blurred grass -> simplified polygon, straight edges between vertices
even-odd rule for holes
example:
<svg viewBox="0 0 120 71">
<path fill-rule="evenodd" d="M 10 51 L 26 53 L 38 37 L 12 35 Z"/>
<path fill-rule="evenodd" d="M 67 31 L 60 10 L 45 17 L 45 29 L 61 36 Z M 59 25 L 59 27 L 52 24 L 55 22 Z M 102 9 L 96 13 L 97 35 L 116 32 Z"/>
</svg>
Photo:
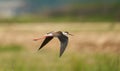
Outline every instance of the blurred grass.
<svg viewBox="0 0 120 71">
<path fill-rule="evenodd" d="M 46 51 L 41 52 L 37 52 L 33 53 L 23 50 L 19 51 L 21 52 L 16 52 L 16 48 L 18 50 L 20 50 L 20 48 L 25 48 L 23 47 L 22 47 L 14 45 L 9 45 L 11 46 L 5 46 L 3 47 L 9 48 L 10 52 L 12 50 L 13 53 L 10 53 L 8 50 L 9 49 L 3 49 L 5 50 L 1 52 L 6 52 L 3 54 L 4 53 L 0 53 L 0 71 L 120 71 L 120 62 L 119 64 L 120 58 L 119 60 L 120 56 L 119 56 L 116 54 L 101 54 L 97 53 L 92 55 L 84 55 L 74 52 L 68 53 L 60 58 L 56 55 L 58 53 L 55 51 L 49 50 L 48 54 Z M 9 52 L 4 51 L 6 50 Z"/>
<path fill-rule="evenodd" d="M 0 23 L 22 23 L 26 24 L 24 23 L 28 24 L 27 23 L 42 22 L 112 22 L 117 20 L 112 16 L 107 16 L 99 15 L 95 15 L 93 16 L 84 16 L 78 17 L 80 16 L 76 17 L 72 16 L 68 16 L 54 17 L 41 17 L 31 16 L 17 17 L 5 19 L 0 19 Z"/>
<path fill-rule="evenodd" d="M 0 46 L 0 52 L 17 52 L 22 50 L 22 46 L 14 44 L 10 44 L 12 45 L 4 45 Z"/>
<path fill-rule="evenodd" d="M 118 22 L 114 27 L 112 32 L 111 30 L 109 34 L 109 23 L 82 23 L 78 24 L 74 23 L 68 24 L 61 23 L 53 24 L 49 23 L 39 24 L 32 23 L 34 24 L 28 25 L 1 25 L 0 28 L 1 34 L 0 32 L 1 40 L 1 44 L 6 44 L 0 46 L 0 71 L 120 71 L 120 56 L 116 52 L 119 51 L 119 30 L 120 30 L 119 26 L 120 26 Z M 38 52 L 34 51 L 34 49 L 37 50 L 41 42 L 35 42 L 35 44 L 32 40 L 32 38 L 37 37 L 42 34 L 52 30 L 68 30 L 72 33 L 75 34 L 75 37 L 70 37 L 70 43 L 68 47 L 68 51 L 66 50 L 64 54 L 60 59 L 59 56 L 59 50 L 57 50 L 53 48 L 47 48 L 47 47 L 42 50 Z M 51 47 L 56 47 L 58 44 L 53 40 L 46 46 Z M 115 48 L 115 52 L 105 52 L 103 51 L 106 50 L 110 51 L 112 50 L 114 51 Z M 22 45 L 13 44 L 9 45 L 6 45 L 11 43 L 17 43 Z M 92 44 L 96 46 L 91 46 Z M 28 49 L 28 50 L 23 49 L 25 48 Z M 91 52 L 94 52 L 92 55 Z M 99 41 L 101 41 L 101 42 L 97 42 Z M 43 28 L 46 27 L 48 28 Z M 86 51 L 87 53 L 84 52 Z M 54 29 L 53 27 L 54 25 Z M 70 48 L 70 52 L 69 50 Z"/>
</svg>

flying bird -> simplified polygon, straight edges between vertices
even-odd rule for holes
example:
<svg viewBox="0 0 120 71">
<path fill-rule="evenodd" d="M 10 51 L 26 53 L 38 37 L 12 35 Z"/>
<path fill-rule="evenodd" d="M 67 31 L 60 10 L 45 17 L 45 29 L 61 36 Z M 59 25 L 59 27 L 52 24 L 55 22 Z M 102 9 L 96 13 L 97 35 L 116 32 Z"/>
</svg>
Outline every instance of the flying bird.
<svg viewBox="0 0 120 71">
<path fill-rule="evenodd" d="M 38 50 L 42 49 L 47 43 L 53 39 L 53 37 L 57 37 L 59 39 L 60 43 L 60 53 L 59 57 L 61 57 L 64 52 L 66 48 L 68 43 L 68 39 L 67 35 L 71 35 L 71 36 L 73 35 L 68 32 L 64 32 L 58 31 L 56 32 L 50 32 L 43 36 L 44 37 L 39 38 L 35 38 L 34 41 L 41 40 L 39 39 L 45 38 L 43 42 Z"/>
</svg>

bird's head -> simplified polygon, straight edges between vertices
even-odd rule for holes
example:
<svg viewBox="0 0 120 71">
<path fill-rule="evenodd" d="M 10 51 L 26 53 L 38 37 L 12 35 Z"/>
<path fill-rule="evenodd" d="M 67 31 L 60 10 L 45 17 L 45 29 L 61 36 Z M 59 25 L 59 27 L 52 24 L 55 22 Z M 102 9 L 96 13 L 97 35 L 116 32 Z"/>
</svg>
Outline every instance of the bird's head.
<svg viewBox="0 0 120 71">
<path fill-rule="evenodd" d="M 62 33 L 65 35 L 69 35 L 73 36 L 73 35 L 66 31 Z"/>
</svg>

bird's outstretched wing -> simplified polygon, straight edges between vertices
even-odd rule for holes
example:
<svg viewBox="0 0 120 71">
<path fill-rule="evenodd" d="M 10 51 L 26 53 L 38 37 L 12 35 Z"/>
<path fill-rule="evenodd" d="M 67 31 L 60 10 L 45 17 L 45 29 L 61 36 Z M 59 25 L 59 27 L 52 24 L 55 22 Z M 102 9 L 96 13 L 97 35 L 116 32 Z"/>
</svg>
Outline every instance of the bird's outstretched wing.
<svg viewBox="0 0 120 71">
<path fill-rule="evenodd" d="M 50 37 L 46 37 L 45 39 L 38 50 L 39 50 L 44 46 L 51 40 L 52 40 L 53 37 L 52 36 Z"/>
<path fill-rule="evenodd" d="M 60 47 L 60 53 L 59 57 L 61 57 L 65 50 L 68 43 L 68 37 L 64 35 L 58 36 L 59 39 L 61 44 Z"/>
</svg>

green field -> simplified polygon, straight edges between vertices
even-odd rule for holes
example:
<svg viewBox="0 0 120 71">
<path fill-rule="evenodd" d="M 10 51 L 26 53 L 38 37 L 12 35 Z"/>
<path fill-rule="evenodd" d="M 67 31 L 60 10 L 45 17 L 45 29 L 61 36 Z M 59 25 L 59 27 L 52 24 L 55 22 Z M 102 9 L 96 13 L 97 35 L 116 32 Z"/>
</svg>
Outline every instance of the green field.
<svg viewBox="0 0 120 71">
<path fill-rule="evenodd" d="M 5 24 L 0 25 L 0 71 L 120 71 L 120 58 L 119 54 L 120 50 L 120 24 L 118 23 L 117 22 L 111 30 L 110 25 L 111 27 L 110 23 L 92 23 L 87 22 L 83 23 L 43 23 L 25 24 L 14 24 L 10 25 L 8 24 L 3 25 Z M 68 31 L 72 34 L 74 34 L 74 36 L 68 36 L 70 37 L 69 42 L 69 44 L 65 52 L 61 58 L 59 58 L 59 43 L 57 39 L 54 39 L 42 49 L 39 51 L 37 51 L 37 50 L 42 42 L 44 40 L 41 40 L 37 42 L 33 41 L 33 38 L 39 37 L 45 34 L 47 32 L 54 31 L 57 30 Z"/>
<path fill-rule="evenodd" d="M 66 71 L 64 70 L 73 71 L 118 71 L 120 70 L 120 66 L 119 62 L 120 60 L 120 56 L 117 56 L 117 54 L 100 54 L 88 55 L 84 55 L 77 52 L 78 53 L 70 52 L 68 54 L 68 50 L 64 55 L 64 56 L 60 58 L 59 59 L 58 54 L 55 50 L 55 52 L 53 52 L 49 50 L 44 50 L 40 52 L 36 52 L 32 53 L 24 50 L 19 50 L 21 51 L 16 50 L 16 49 L 17 48 L 18 48 L 18 50 L 20 46 L 17 46 L 12 45 L 8 46 L 4 46 L 3 48 L 6 48 L 13 49 L 13 50 L 8 50 L 4 51 L 6 50 L 0 52 L 0 71 L 50 71 L 48 70 L 53 71 Z M 13 47 L 16 47 L 14 50 L 13 48 Z"/>
<path fill-rule="evenodd" d="M 35 23 L 39 22 L 43 23 L 41 22 L 57 22 L 55 23 L 64 22 L 74 22 L 72 23 L 77 22 L 119 22 L 119 18 L 116 16 L 114 16 L 114 13 L 110 13 L 106 15 L 98 14 L 97 14 L 86 16 L 82 15 L 84 16 L 78 16 L 80 15 L 76 16 L 78 15 L 74 16 L 69 15 L 71 16 L 67 15 L 69 16 L 65 16 L 61 15 L 63 16 L 57 16 L 59 17 L 55 16 L 57 17 L 52 16 L 54 17 L 50 16 L 51 17 L 47 16 L 49 17 L 45 16 L 40 16 L 42 17 L 38 16 L 34 15 L 36 16 L 24 16 L 19 17 L 7 18 L 9 19 L 5 18 L 1 19 L 3 18 L 0 19 L 0 24 L 5 23 L 12 23 L 10 24 L 15 23 L 19 23 L 17 24 L 25 23 L 23 24 L 32 23 L 30 22 L 34 23 L 37 22 Z"/>
</svg>

